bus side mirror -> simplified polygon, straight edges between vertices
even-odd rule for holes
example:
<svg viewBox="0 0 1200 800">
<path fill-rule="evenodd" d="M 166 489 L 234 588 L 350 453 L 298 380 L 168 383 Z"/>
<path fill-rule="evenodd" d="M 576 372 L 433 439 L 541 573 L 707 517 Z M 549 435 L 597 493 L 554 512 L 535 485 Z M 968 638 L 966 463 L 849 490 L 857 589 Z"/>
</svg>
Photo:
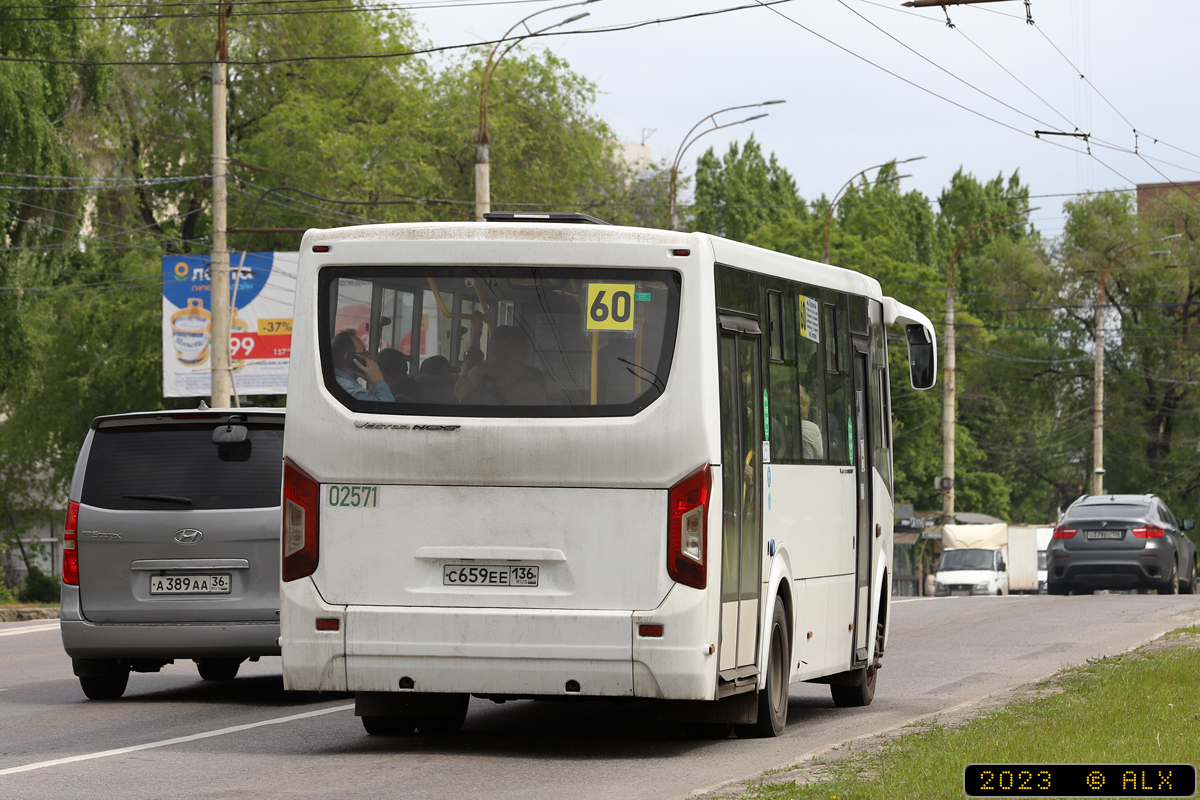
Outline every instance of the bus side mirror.
<svg viewBox="0 0 1200 800">
<path fill-rule="evenodd" d="M 1189 518 L 1183 521 L 1183 530 L 1188 531 L 1192 530 L 1195 526 L 1194 520 Z"/>
<path fill-rule="evenodd" d="M 918 324 L 910 324 L 905 327 L 909 358 L 910 372 L 910 380 L 914 389 L 923 390 L 934 387 L 936 378 L 935 370 L 936 358 L 934 344 L 925 328 Z"/>
</svg>

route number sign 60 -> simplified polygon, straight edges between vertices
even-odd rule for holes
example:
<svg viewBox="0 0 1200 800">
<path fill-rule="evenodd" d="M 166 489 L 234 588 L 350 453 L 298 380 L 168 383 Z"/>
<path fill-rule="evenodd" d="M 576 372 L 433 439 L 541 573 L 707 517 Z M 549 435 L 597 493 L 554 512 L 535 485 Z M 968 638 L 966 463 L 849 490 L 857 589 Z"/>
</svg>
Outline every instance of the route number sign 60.
<svg viewBox="0 0 1200 800">
<path fill-rule="evenodd" d="M 591 331 L 634 331 L 634 303 L 636 286 L 631 284 L 590 283 L 587 292 L 587 321 L 586 330 Z"/>
</svg>

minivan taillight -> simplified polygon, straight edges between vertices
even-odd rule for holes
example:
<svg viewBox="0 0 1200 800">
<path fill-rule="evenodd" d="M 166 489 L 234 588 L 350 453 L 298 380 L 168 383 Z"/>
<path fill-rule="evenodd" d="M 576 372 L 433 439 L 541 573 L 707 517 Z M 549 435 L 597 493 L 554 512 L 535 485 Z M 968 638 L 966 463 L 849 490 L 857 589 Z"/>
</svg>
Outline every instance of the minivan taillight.
<svg viewBox="0 0 1200 800">
<path fill-rule="evenodd" d="M 75 586 L 79 585 L 77 538 L 77 533 L 79 510 L 79 502 L 69 500 L 64 527 L 62 579 L 65 584 Z"/>
<path fill-rule="evenodd" d="M 668 503 L 668 540 L 667 567 L 669 576 L 675 581 L 699 589 L 706 589 L 707 557 L 707 526 L 708 504 L 711 488 L 711 467 L 706 464 L 674 486 L 669 492 Z"/>
<path fill-rule="evenodd" d="M 1146 539 L 1155 538 L 1162 538 L 1164 535 L 1164 529 L 1153 525 L 1146 525 L 1141 527 L 1135 528 L 1131 531 L 1134 537 Z"/>
<path fill-rule="evenodd" d="M 319 552 L 318 540 L 319 484 L 289 459 L 284 459 L 283 491 L 282 564 L 282 581 L 292 581 L 312 574 L 317 567 Z"/>
<path fill-rule="evenodd" d="M 1053 532 L 1053 539 L 1071 539 L 1076 535 L 1077 531 L 1076 529 L 1069 528 L 1064 525 L 1058 525 Z"/>
</svg>

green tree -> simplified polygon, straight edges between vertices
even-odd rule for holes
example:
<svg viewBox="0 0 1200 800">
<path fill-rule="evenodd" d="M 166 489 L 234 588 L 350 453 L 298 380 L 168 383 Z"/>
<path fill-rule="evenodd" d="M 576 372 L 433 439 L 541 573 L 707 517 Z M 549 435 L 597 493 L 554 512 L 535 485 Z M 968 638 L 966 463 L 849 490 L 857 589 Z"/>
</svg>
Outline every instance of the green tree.
<svg viewBox="0 0 1200 800">
<path fill-rule="evenodd" d="M 789 172 L 778 163 L 774 154 L 764 157 L 761 147 L 752 135 L 743 146 L 733 142 L 724 156 L 718 159 L 711 147 L 697 161 L 695 177 L 695 205 L 692 225 L 694 229 L 745 242 L 764 225 L 779 224 L 788 219 L 804 219 L 808 217 L 807 206 L 799 196 L 795 182 Z"/>
<path fill-rule="evenodd" d="M 1200 407 L 1195 389 L 1200 360 L 1200 336 L 1196 334 L 1200 299 L 1200 202 L 1187 191 L 1175 190 L 1135 210 L 1131 196 L 1113 193 L 1085 196 L 1067 204 L 1068 217 L 1062 251 L 1073 337 L 1088 358 L 1080 383 L 1087 396 L 1089 412 L 1093 385 L 1092 358 L 1098 284 L 1105 277 L 1101 331 L 1105 341 L 1104 414 L 1105 490 L 1109 492 L 1158 492 L 1182 516 L 1194 516 L 1200 477 L 1195 455 L 1200 443 Z M 1083 446 L 1082 471 L 1091 472 L 1092 452 L 1090 436 Z"/>
<path fill-rule="evenodd" d="M 74 162 L 24 164 L 21 169 L 77 176 L 85 164 L 103 179 L 157 179 L 91 193 L 95 202 L 69 211 L 86 217 L 92 232 L 87 253 L 73 247 L 79 226 L 57 231 L 55 269 L 23 272 L 20 284 L 38 288 L 22 295 L 20 313 L 0 320 L 20 319 L 21 344 L 5 343 L 1 369 L 28 352 L 31 366 L 4 396 L 3 446 L 18 474 L 38 474 L 50 497 L 63 490 L 91 418 L 101 413 L 162 408 L 160 348 L 161 258 L 164 254 L 208 251 L 211 221 L 211 85 L 208 65 L 116 67 L 109 92 L 93 108 L 71 99 L 72 145 L 84 154 Z M 363 222 L 467 219 L 473 211 L 473 146 L 482 55 L 474 51 L 437 66 L 424 58 L 329 60 L 231 67 L 229 92 L 230 226 L 319 227 Z M 493 200 L 497 206 L 550 203 L 560 208 L 610 208 L 617 214 L 654 213 L 655 204 L 631 205 L 647 189 L 612 159 L 612 130 L 590 110 L 596 88 L 552 52 L 516 50 L 505 59 L 492 82 Z M 236 7 L 228 23 L 231 61 L 400 51 L 421 46 L 409 17 L 332 0 L 319 5 L 351 13 L 238 16 Z M 96 20 L 62 35 L 76 57 L 106 49 L 151 62 L 205 61 L 213 56 L 212 18 L 151 19 L 131 10 L 124 20 Z M 259 250 L 295 248 L 295 234 L 231 236 L 231 245 Z M 352 204 L 326 202 L 315 196 L 363 201 Z M 298 191 L 263 191 L 283 184 Z"/>
</svg>

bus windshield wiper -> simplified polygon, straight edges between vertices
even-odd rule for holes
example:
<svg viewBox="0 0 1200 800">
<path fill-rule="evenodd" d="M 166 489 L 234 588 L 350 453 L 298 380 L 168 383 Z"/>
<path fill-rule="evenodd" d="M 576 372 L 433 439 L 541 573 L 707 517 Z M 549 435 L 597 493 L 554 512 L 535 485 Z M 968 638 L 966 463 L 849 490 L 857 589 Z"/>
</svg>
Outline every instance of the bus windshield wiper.
<svg viewBox="0 0 1200 800">
<path fill-rule="evenodd" d="M 618 361 L 627 365 L 626 369 L 631 374 L 649 383 L 657 389 L 660 394 L 664 391 L 665 386 L 662 380 L 657 374 L 641 365 L 628 360 L 624 358 L 618 357 Z M 645 373 L 645 375 L 639 374 L 635 369 Z"/>
<path fill-rule="evenodd" d="M 193 499 L 181 496 L 158 494 L 131 494 L 121 496 L 125 499 L 134 499 L 158 501 L 189 506 L 193 505 Z"/>
</svg>

